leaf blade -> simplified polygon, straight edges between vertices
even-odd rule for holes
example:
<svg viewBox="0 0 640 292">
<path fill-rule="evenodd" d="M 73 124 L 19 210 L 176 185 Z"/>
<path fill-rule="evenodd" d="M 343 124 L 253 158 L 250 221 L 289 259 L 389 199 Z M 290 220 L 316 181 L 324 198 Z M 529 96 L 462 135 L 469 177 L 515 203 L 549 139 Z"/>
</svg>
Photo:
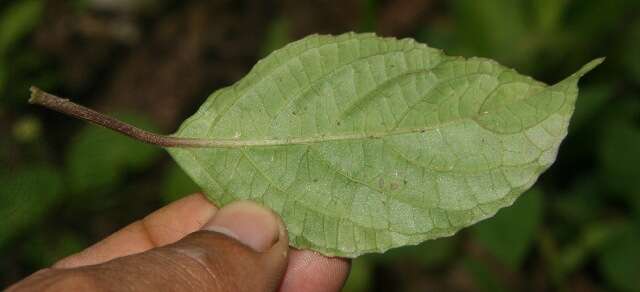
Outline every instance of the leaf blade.
<svg viewBox="0 0 640 292">
<path fill-rule="evenodd" d="M 313 249 L 328 255 L 352 257 L 453 234 L 458 230 L 493 215 L 498 209 L 512 204 L 554 160 L 574 108 L 578 79 L 603 60 L 595 60 L 557 85 L 548 86 L 487 59 L 451 57 L 410 39 L 399 40 L 367 34 L 350 34 L 335 36 L 311 36 L 288 45 L 258 63 L 246 77 L 234 85 L 215 92 L 192 117 L 186 120 L 174 136 L 229 142 L 233 147 L 169 148 L 169 152 L 214 202 L 223 205 L 236 199 L 251 199 L 267 205 L 282 216 L 289 230 L 291 244 L 296 247 Z"/>
</svg>

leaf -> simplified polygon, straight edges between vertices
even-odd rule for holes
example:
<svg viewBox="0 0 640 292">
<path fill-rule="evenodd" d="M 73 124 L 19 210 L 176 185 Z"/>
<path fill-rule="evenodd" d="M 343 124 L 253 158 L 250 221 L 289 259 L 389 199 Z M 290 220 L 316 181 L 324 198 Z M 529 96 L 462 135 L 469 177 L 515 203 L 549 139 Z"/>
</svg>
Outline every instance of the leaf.
<svg viewBox="0 0 640 292">
<path fill-rule="evenodd" d="M 606 280 L 610 282 L 615 288 L 621 291 L 638 291 L 640 284 L 640 269 L 637 268 L 640 266 L 640 252 L 637 247 L 640 240 L 640 234 L 637 227 L 633 230 L 632 228 L 614 240 L 611 240 L 607 247 L 603 251 L 599 258 L 599 267 Z"/>
<path fill-rule="evenodd" d="M 580 129 L 588 125 L 590 120 L 592 120 L 605 106 L 613 97 L 613 90 L 612 86 L 600 84 L 582 88 L 581 91 L 581 99 L 577 101 L 575 110 L 570 128 L 573 131 Z"/>
<path fill-rule="evenodd" d="M 53 265 L 57 261 L 72 254 L 79 252 L 86 248 L 89 244 L 88 240 L 75 233 L 65 230 L 56 230 L 56 232 L 34 232 L 23 242 L 21 242 L 21 252 L 28 260 L 31 265 L 38 267 L 45 267 Z"/>
<path fill-rule="evenodd" d="M 140 143 L 106 129 L 90 125 L 86 127 L 79 132 L 72 142 L 67 157 L 67 172 L 71 188 L 76 193 L 85 193 L 95 191 L 105 191 L 117 184 L 124 178 L 127 171 L 139 171 L 149 166 L 160 153 L 156 147 Z M 130 114 L 117 115 L 124 119 L 153 128 L 150 122 L 142 116 Z"/>
<path fill-rule="evenodd" d="M 261 55 L 265 56 L 277 49 L 290 42 L 291 40 L 289 36 L 290 34 L 290 24 L 286 18 L 279 18 L 271 22 L 267 30 L 265 39 L 263 42 L 261 50 Z"/>
<path fill-rule="evenodd" d="M 8 80 L 7 67 L 4 60 L 0 56 L 0 93 L 3 93 Z M 0 98 L 0 107 L 3 105 L 1 104 L 6 102 L 5 98 Z"/>
<path fill-rule="evenodd" d="M 504 292 L 509 291 L 505 286 L 504 279 L 502 279 L 493 271 L 485 263 L 473 258 L 467 258 L 463 260 L 463 265 L 471 276 L 473 280 L 473 291 L 494 292 Z"/>
<path fill-rule="evenodd" d="M 574 231 L 571 237 L 573 241 L 559 252 L 553 260 L 558 262 L 551 265 L 551 269 L 556 271 L 553 273 L 563 279 L 583 266 L 587 260 L 590 260 L 593 253 L 604 248 L 608 249 L 607 243 L 620 237 L 628 228 L 628 223 L 622 221 L 620 222 L 592 222 L 582 225 L 580 233 L 577 237 Z"/>
<path fill-rule="evenodd" d="M 172 164 L 168 170 L 167 170 L 163 180 L 162 194 L 162 198 L 165 203 L 169 203 L 179 199 L 185 196 L 199 191 L 200 189 L 186 173 L 181 168 L 174 164 Z"/>
<path fill-rule="evenodd" d="M 569 223 L 570 227 L 579 227 L 601 218 L 602 214 L 601 208 L 606 205 L 603 199 L 602 192 L 598 178 L 592 175 L 576 178 L 568 190 L 558 193 L 554 193 L 548 197 L 554 198 L 548 203 L 556 217 L 562 222 Z M 570 234 L 573 238 L 573 232 L 563 232 Z M 556 229 L 563 225 L 555 225 Z"/>
<path fill-rule="evenodd" d="M 475 226 L 472 230 L 476 240 L 490 252 L 494 256 L 499 260 L 514 270 L 518 270 L 527 253 L 531 247 L 538 228 L 541 222 L 542 212 L 542 193 L 535 189 L 528 192 L 510 208 L 505 209 L 501 211 L 493 218 Z"/>
<path fill-rule="evenodd" d="M 456 27 L 457 40 L 468 53 L 494 57 L 509 64 L 520 64 L 524 66 L 536 65 L 531 60 L 535 48 L 531 41 L 531 31 L 534 25 L 530 23 L 527 12 L 531 10 L 523 1 L 495 0 L 476 1 L 472 0 L 453 0 L 451 5 Z"/>
<path fill-rule="evenodd" d="M 629 76 L 636 84 L 640 84 L 640 54 L 637 53 L 640 49 L 640 20 L 636 20 L 633 24 L 630 25 L 631 31 L 626 39 L 625 37 L 626 42 L 623 46 L 623 51 L 621 54 L 622 61 L 622 65 L 627 71 Z"/>
<path fill-rule="evenodd" d="M 47 166 L 33 166 L 0 175 L 0 209 L 0 248 L 16 234 L 33 224 L 36 223 L 44 217 L 51 207 L 60 197 L 62 189 L 62 179 L 57 170 Z"/>
<path fill-rule="evenodd" d="M 640 174 L 637 170 L 637 167 L 640 163 L 640 128 L 633 125 L 631 121 L 618 120 L 609 122 L 608 128 L 604 129 L 599 150 L 599 157 L 602 167 L 598 168 L 603 172 L 604 182 L 607 185 L 613 190 L 612 194 L 624 197 L 630 200 L 635 200 L 640 192 L 637 187 L 638 180 L 640 179 Z"/>
<path fill-rule="evenodd" d="M 15 43 L 30 32 L 41 20 L 41 15 L 43 10 L 44 4 L 42 0 L 25 0 L 21 1 L 15 1 L 15 3 L 4 10 L 0 19 L 0 58 L 3 58 L 7 51 L 9 51 Z"/>
<path fill-rule="evenodd" d="M 371 284 L 373 276 L 373 267 L 371 263 L 364 258 L 360 258 L 353 261 L 349 274 L 348 278 L 342 290 L 340 291 L 347 292 L 358 292 L 371 291 Z"/>
<path fill-rule="evenodd" d="M 402 262 L 407 263 L 413 263 L 417 264 L 421 267 L 427 269 L 438 267 L 443 265 L 451 260 L 456 254 L 459 245 L 456 237 L 447 237 L 428 241 L 415 246 L 409 246 L 391 250 L 382 255 L 375 255 L 375 260 L 387 264 Z"/>
<path fill-rule="evenodd" d="M 548 32 L 552 32 L 556 30 L 561 24 L 563 14 L 566 12 L 569 2 L 568 0 L 537 0 L 533 6 L 533 10 L 537 25 L 541 31 Z"/>
<path fill-rule="evenodd" d="M 199 139 L 204 147 L 167 149 L 175 159 L 216 204 L 223 205 L 235 200 L 248 199 L 263 203 L 281 214 L 288 227 L 291 245 L 316 250 L 326 255 L 352 257 L 451 235 L 460 229 L 493 215 L 500 208 L 511 205 L 555 159 L 560 143 L 565 136 L 576 98 L 578 79 L 599 64 L 603 59 L 595 60 L 560 83 L 548 86 L 487 59 L 451 57 L 410 39 L 381 38 L 371 34 L 348 33 L 338 36 L 311 36 L 287 45 L 259 62 L 247 76 L 234 85 L 215 92 L 192 117 L 186 120 L 174 136 Z"/>
</svg>

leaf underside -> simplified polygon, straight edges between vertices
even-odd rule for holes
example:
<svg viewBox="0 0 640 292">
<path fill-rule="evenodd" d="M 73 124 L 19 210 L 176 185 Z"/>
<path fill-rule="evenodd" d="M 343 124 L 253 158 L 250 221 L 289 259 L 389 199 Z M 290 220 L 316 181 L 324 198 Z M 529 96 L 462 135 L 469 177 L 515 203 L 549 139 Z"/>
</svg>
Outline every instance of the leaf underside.
<svg viewBox="0 0 640 292">
<path fill-rule="evenodd" d="M 567 130 L 578 92 L 577 83 L 580 77 L 601 63 L 602 59 L 594 60 L 560 83 L 548 86 L 488 59 L 452 57 L 411 39 L 382 38 L 372 34 L 347 33 L 339 36 L 313 35 L 292 43 L 259 61 L 247 76 L 235 84 L 214 92 L 195 114 L 184 122 L 175 136 L 212 140 L 212 147 L 167 149 L 214 203 L 221 206 L 240 199 L 254 200 L 270 207 L 282 216 L 288 228 L 290 243 L 294 247 L 315 250 L 330 256 L 352 257 L 451 235 L 462 228 L 494 215 L 500 208 L 511 205 L 518 196 L 533 185 L 539 175 L 552 164 Z"/>
</svg>

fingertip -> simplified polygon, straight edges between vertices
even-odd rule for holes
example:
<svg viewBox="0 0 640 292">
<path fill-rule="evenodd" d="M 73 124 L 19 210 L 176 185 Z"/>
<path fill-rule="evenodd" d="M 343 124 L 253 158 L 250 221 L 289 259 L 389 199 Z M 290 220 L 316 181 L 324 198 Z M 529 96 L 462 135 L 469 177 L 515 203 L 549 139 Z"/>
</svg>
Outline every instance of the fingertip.
<svg viewBox="0 0 640 292">
<path fill-rule="evenodd" d="M 282 223 L 278 216 L 271 210 L 259 204 L 252 201 L 237 201 L 226 206 L 218 211 L 208 223 L 203 226 L 203 230 L 207 230 L 224 234 L 259 252 L 267 251 L 277 243 L 281 235 L 281 227 Z"/>
<path fill-rule="evenodd" d="M 238 270 L 250 271 L 255 283 L 269 291 L 275 291 L 281 282 L 287 267 L 289 245 L 287 231 L 284 223 L 279 215 L 267 207 L 256 202 L 248 201 L 237 201 L 225 206 L 219 210 L 213 218 L 202 227 L 203 231 L 227 238 L 227 244 L 218 244 L 218 249 L 226 248 L 230 251 L 241 251 L 229 243 L 234 242 L 253 251 L 245 254 L 246 258 L 242 261 L 237 259 L 235 252 L 226 252 L 222 254 L 236 258 L 232 262 L 237 265 L 244 266 Z M 211 247 L 216 246 L 212 243 Z"/>
<path fill-rule="evenodd" d="M 326 257 L 316 252 L 305 250 L 290 249 L 289 258 L 289 263 L 280 291 L 286 292 L 295 291 L 341 291 L 348 276 L 351 264 L 349 259 L 334 257 Z"/>
</svg>

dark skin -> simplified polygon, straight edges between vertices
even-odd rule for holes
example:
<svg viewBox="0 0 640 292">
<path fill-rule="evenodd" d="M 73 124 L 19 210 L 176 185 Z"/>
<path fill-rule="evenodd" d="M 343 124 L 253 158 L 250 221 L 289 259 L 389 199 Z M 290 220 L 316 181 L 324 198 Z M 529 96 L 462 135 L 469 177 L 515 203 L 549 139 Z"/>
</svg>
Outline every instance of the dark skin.
<svg viewBox="0 0 640 292">
<path fill-rule="evenodd" d="M 39 271 L 10 287 L 7 291 L 286 291 L 340 291 L 348 275 L 350 264 L 346 259 L 325 257 L 317 253 L 293 249 L 288 246 L 287 232 L 279 216 L 263 207 L 248 201 L 233 203 L 221 209 L 216 208 L 202 194 L 194 194 L 173 203 L 124 228 L 83 251 L 60 260 L 50 268 Z"/>
</svg>

